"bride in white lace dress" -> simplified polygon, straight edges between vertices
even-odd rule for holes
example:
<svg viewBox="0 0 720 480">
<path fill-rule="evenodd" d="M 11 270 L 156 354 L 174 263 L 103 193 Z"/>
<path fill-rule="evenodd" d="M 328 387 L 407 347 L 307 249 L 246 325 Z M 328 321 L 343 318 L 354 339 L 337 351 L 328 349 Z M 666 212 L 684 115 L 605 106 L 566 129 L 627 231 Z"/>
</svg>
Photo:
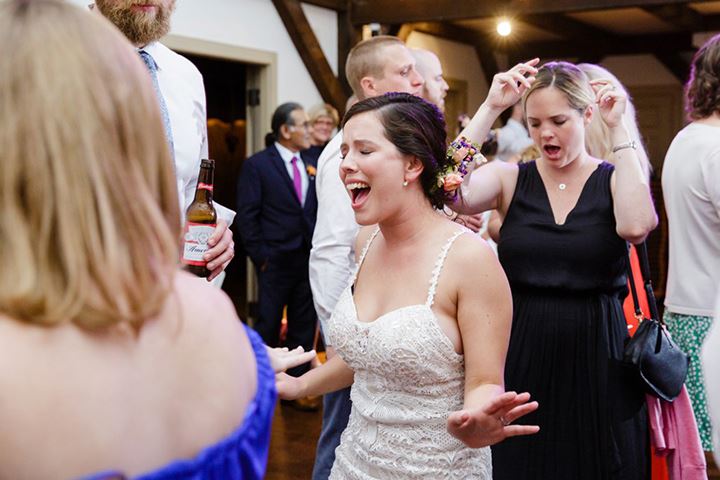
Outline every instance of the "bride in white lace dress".
<svg viewBox="0 0 720 480">
<path fill-rule="evenodd" d="M 288 399 L 329 392 L 351 385 L 352 412 L 337 452 L 330 479 L 492 479 L 492 465 L 489 446 L 510 436 L 536 433 L 538 427 L 509 424 L 538 407 L 526 393 L 503 392 L 503 369 L 510 331 L 512 310 L 509 286 L 496 258 L 484 241 L 436 211 L 451 194 L 437 183 L 448 171 L 457 172 L 459 157 L 468 152 L 461 149 L 455 160 L 446 156 L 444 121 L 435 107 L 410 94 L 391 94 L 362 101 L 349 111 L 343 131 L 341 176 L 348 189 L 358 224 L 373 226 L 361 230 L 358 239 L 359 254 L 357 272 L 338 302 L 326 332 L 339 355 L 299 378 L 278 375 L 279 396 Z"/>
</svg>

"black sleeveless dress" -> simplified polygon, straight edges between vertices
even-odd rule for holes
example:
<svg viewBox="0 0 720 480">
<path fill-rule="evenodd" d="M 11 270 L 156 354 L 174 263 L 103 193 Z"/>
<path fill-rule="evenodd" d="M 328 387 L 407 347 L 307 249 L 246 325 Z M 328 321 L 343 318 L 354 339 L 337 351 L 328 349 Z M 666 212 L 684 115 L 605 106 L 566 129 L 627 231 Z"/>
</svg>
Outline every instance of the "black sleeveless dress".
<svg viewBox="0 0 720 480">
<path fill-rule="evenodd" d="M 511 286 L 514 307 L 512 331 L 505 370 L 506 390 L 527 391 L 541 404 L 536 412 L 520 419 L 519 423 L 540 425 L 540 432 L 533 436 L 510 438 L 492 448 L 494 480 L 539 480 L 648 479 L 650 458 L 644 393 L 630 370 L 621 363 L 624 342 L 628 335 L 621 301 L 627 294 L 626 281 L 627 243 L 617 235 L 610 184 L 613 166 L 603 161 L 588 179 L 577 203 L 563 225 L 556 225 L 545 188 L 535 163 L 521 164 L 515 193 L 501 230 L 498 254 Z"/>
</svg>

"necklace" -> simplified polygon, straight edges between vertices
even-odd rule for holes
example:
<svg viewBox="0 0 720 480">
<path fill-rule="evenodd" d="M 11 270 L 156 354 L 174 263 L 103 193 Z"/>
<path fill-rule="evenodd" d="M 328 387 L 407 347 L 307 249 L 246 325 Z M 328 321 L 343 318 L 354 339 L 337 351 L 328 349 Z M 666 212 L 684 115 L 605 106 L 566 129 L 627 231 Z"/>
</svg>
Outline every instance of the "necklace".
<svg viewBox="0 0 720 480">
<path fill-rule="evenodd" d="M 565 190 L 567 187 L 568 186 L 564 183 L 559 183 L 558 185 L 558 189 L 561 190 Z"/>
</svg>

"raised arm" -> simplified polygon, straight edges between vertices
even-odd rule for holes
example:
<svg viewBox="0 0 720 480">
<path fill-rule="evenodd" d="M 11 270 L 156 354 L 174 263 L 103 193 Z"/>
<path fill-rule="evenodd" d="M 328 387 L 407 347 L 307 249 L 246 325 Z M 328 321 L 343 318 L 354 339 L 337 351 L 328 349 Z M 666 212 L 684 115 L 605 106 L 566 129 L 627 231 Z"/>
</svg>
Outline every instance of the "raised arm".
<svg viewBox="0 0 720 480">
<path fill-rule="evenodd" d="M 656 227 L 658 222 L 647 179 L 628 130 L 623 120 L 623 114 L 627 105 L 627 97 L 623 90 L 614 87 L 612 83 L 606 80 L 595 80 L 590 82 L 595 93 L 599 113 L 603 122 L 607 125 L 613 146 L 612 159 L 615 169 L 611 183 L 617 232 L 619 236 L 635 244 L 642 242 L 650 232 Z"/>
<path fill-rule="evenodd" d="M 526 393 L 504 392 L 504 367 L 510 334 L 512 318 L 512 304 L 510 290 L 507 280 L 495 256 L 487 245 L 476 238 L 462 238 L 452 263 L 453 270 L 460 273 L 454 277 L 458 278 L 458 322 L 463 344 L 465 363 L 465 400 L 463 410 L 452 413 L 448 419 L 448 431 L 470 447 L 477 448 L 491 445 L 511 436 L 532 434 L 539 430 L 537 426 L 509 425 L 514 421 L 539 407 L 537 402 L 529 402 L 530 395 Z"/>
<path fill-rule="evenodd" d="M 280 398 L 284 400 L 292 400 L 309 396 L 317 396 L 336 391 L 352 385 L 354 377 L 354 372 L 343 360 L 338 354 L 319 367 L 312 369 L 300 377 L 293 377 L 283 373 L 276 374 L 276 387 Z"/>
<path fill-rule="evenodd" d="M 488 96 L 459 136 L 480 144 L 486 137 L 493 124 L 502 111 L 518 102 L 524 92 L 533 84 L 538 58 L 518 64 L 509 70 L 495 75 L 489 89 Z M 494 162 L 467 175 L 461 189 L 462 194 L 451 208 L 461 213 L 477 213 L 498 207 L 499 200 L 503 192 L 505 181 L 504 176 L 511 176 L 512 167 L 501 162 Z"/>
</svg>

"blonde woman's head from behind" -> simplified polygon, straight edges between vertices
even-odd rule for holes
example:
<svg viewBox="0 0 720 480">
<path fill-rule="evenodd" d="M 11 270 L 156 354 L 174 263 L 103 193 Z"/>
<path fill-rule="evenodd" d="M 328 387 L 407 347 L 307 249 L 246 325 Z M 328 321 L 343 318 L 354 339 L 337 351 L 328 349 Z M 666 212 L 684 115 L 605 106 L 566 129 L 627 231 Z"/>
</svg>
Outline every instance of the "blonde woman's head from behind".
<svg viewBox="0 0 720 480">
<path fill-rule="evenodd" d="M 51 326 L 70 321 L 83 328 L 100 328 L 124 322 L 137 326 L 160 311 L 167 298 L 176 266 L 180 225 L 177 195 L 170 156 L 150 77 L 131 45 L 106 19 L 58 0 L 7 0 L 0 3 L 0 142 L 3 146 L 3 161 L 0 170 L 0 236 L 3 240 L 3 270 L 0 279 L 0 313 L 23 322 Z"/>
</svg>

